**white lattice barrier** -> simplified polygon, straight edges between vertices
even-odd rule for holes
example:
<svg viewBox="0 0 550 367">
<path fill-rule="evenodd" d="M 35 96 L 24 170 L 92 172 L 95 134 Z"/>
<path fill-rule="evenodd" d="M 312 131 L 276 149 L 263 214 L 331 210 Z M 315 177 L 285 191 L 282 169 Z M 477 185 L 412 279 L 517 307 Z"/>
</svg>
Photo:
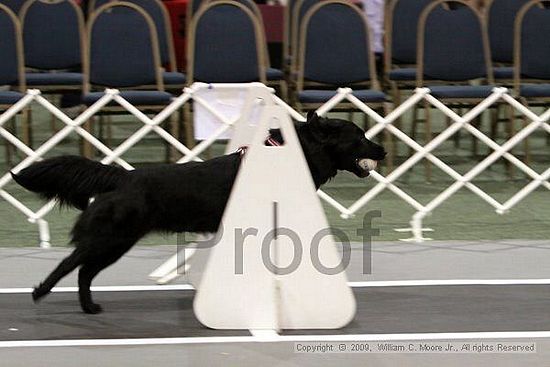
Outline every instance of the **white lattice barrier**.
<svg viewBox="0 0 550 367">
<path fill-rule="evenodd" d="M 464 115 L 460 116 L 429 94 L 429 88 L 420 88 L 409 98 L 385 117 L 380 115 L 352 95 L 352 89 L 342 87 L 332 99 L 317 110 L 320 115 L 324 115 L 344 100 L 349 101 L 377 122 L 366 134 L 369 139 L 386 129 L 417 152 L 385 177 L 376 172 L 370 174 L 378 183 L 350 206 L 346 207 L 329 195 L 320 190 L 318 194 L 326 202 L 340 212 L 343 218 L 348 218 L 366 205 L 385 189 L 391 190 L 417 211 L 411 219 L 412 241 L 425 241 L 422 233 L 422 219 L 464 186 L 496 209 L 498 214 L 503 214 L 524 199 L 527 195 L 540 186 L 550 189 L 550 167 L 540 174 L 508 152 L 537 129 L 543 129 L 550 134 L 550 110 L 537 115 L 510 96 L 506 88 L 495 88 L 490 96 Z M 259 83 L 229 85 L 195 83 L 172 101 L 166 108 L 152 118 L 146 115 L 122 98 L 117 90 L 108 89 L 103 97 L 73 120 L 43 97 L 38 90 L 29 90 L 23 98 L 0 116 L 0 135 L 28 156 L 11 170 L 16 173 L 41 158 L 74 131 L 105 155 L 101 162 L 107 164 L 114 162 L 127 169 L 134 168 L 120 157 L 149 133 L 154 132 L 183 155 L 179 163 L 201 159 L 197 157 L 228 130 L 235 128 L 236 124 L 247 116 L 229 119 L 196 94 L 205 88 L 238 89 L 249 88 L 250 92 L 267 90 L 274 99 L 268 103 L 282 106 L 295 120 L 304 121 L 304 117 L 274 95 L 272 90 Z M 188 148 L 159 125 L 192 99 L 202 106 L 223 123 L 213 134 L 192 149 Z M 111 149 L 80 126 L 113 100 L 144 124 L 115 149 Z M 66 125 L 34 151 L 3 127 L 5 123 L 32 103 L 38 103 Z M 495 151 L 464 175 L 460 174 L 431 153 L 461 129 L 466 130 Z M 424 205 L 396 185 L 396 180 L 425 157 L 456 181 L 430 202 Z M 500 203 L 470 181 L 502 157 L 528 175 L 533 180 L 505 203 Z M 423 147 L 393 125 L 397 119 L 423 100 L 440 110 L 454 122 Z M 506 102 L 526 117 L 531 122 L 501 146 L 469 123 L 496 102 Z M 50 240 L 48 225 L 44 217 L 55 207 L 55 202 L 51 201 L 36 211 L 32 210 L 4 189 L 12 178 L 7 171 L 0 179 L 0 196 L 29 218 L 29 222 L 38 223 L 41 247 L 48 247 Z M 251 104 L 259 101 L 249 97 L 247 106 L 243 106 L 243 114 L 250 112 Z"/>
<path fill-rule="evenodd" d="M 179 161 L 199 160 L 198 155 L 214 142 L 225 130 L 232 128 L 239 119 L 229 120 L 199 98 L 195 99 L 195 103 L 201 104 L 208 110 L 222 121 L 223 126 L 208 139 L 204 141 L 193 149 L 188 148 L 159 125 L 181 108 L 201 89 L 219 89 L 232 88 L 236 90 L 245 88 L 253 91 L 258 88 L 267 89 L 273 94 L 272 90 L 259 83 L 225 85 L 213 84 L 195 83 L 182 94 L 174 99 L 168 106 L 155 116 L 151 118 L 146 115 L 119 95 L 119 91 L 115 89 L 107 89 L 104 96 L 74 119 L 70 118 L 59 109 L 43 97 L 38 90 L 28 90 L 25 96 L 0 116 L 0 135 L 28 156 L 10 171 L 17 173 L 34 162 L 39 160 L 74 131 L 105 155 L 101 162 L 105 164 L 117 163 L 125 169 L 132 170 L 132 166 L 120 157 L 148 134 L 154 132 L 185 156 Z M 34 150 L 27 146 L 19 139 L 3 127 L 5 123 L 34 102 L 39 104 L 63 122 L 66 126 Z M 81 126 L 111 102 L 115 102 L 143 123 L 143 126 L 114 149 L 110 149 Z M 44 218 L 55 206 L 55 200 L 49 202 L 36 211 L 32 210 L 8 192 L 4 188 L 12 179 L 10 173 L 6 172 L 0 179 L 0 195 L 17 209 L 27 216 L 29 221 L 39 225 L 40 247 L 50 247 L 50 237 L 48 223 Z M 256 101 L 250 98 L 251 103 Z M 302 115 L 296 114 L 302 119 Z"/>
<path fill-rule="evenodd" d="M 319 114 L 323 115 L 344 100 L 348 100 L 378 123 L 365 134 L 369 139 L 385 129 L 417 152 L 385 177 L 375 172 L 371 176 L 379 182 L 345 211 L 341 216 L 346 217 L 353 214 L 366 205 L 385 189 L 389 189 L 417 210 L 410 221 L 413 237 L 407 240 L 418 242 L 426 240 L 423 236 L 422 220 L 464 186 L 496 209 L 497 214 L 504 214 L 526 197 L 530 193 L 541 185 L 550 190 L 550 166 L 541 175 L 508 152 L 537 129 L 543 129 L 550 134 L 548 120 L 550 116 L 550 109 L 539 116 L 509 95 L 507 88 L 494 88 L 492 94 L 469 111 L 462 117 L 429 94 L 429 88 L 417 88 L 412 96 L 385 117 L 381 116 L 365 104 L 352 95 L 352 89 L 342 87 L 333 98 L 318 110 Z M 423 158 L 427 159 L 456 181 L 428 203 L 424 205 L 395 185 L 394 182 Z M 431 153 L 435 149 L 462 129 L 466 130 L 494 151 L 463 176 Z M 422 100 L 426 101 L 449 117 L 454 122 L 423 147 L 393 125 L 399 117 Z M 501 157 L 506 159 L 529 176 L 533 180 L 504 203 L 500 203 L 473 183 L 471 181 Z M 532 121 L 503 144 L 500 145 L 469 123 L 498 101 L 504 101 Z"/>
</svg>

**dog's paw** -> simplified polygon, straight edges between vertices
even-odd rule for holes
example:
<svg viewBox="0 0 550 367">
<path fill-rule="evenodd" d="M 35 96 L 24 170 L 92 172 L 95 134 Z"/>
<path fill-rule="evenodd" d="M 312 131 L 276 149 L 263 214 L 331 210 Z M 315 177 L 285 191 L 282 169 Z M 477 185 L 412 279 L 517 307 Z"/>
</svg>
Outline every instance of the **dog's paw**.
<svg viewBox="0 0 550 367">
<path fill-rule="evenodd" d="M 35 303 L 37 303 L 45 296 L 50 292 L 42 289 L 42 285 L 39 286 L 34 288 L 34 289 L 32 293 L 32 298 Z"/>
<path fill-rule="evenodd" d="M 90 314 L 98 314 L 102 312 L 103 311 L 102 307 L 99 304 L 91 303 L 90 304 L 82 305 L 82 309 L 85 313 Z"/>
</svg>

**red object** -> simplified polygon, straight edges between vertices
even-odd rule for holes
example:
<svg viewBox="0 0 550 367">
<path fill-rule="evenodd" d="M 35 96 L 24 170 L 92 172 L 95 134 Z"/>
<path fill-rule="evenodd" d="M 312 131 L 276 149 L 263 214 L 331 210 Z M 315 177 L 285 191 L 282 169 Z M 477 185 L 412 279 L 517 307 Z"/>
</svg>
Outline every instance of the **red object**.
<svg viewBox="0 0 550 367">
<path fill-rule="evenodd" d="M 268 43 L 282 43 L 283 41 L 284 33 L 283 29 L 284 25 L 284 6 L 280 5 L 270 5 L 260 4 L 258 6 L 262 14 L 265 29 L 266 39 Z"/>
<path fill-rule="evenodd" d="M 188 0 L 168 0 L 163 2 L 169 12 L 174 44 L 177 67 L 178 71 L 182 71 L 185 72 L 186 68 L 186 49 L 187 31 L 186 16 Z"/>
</svg>

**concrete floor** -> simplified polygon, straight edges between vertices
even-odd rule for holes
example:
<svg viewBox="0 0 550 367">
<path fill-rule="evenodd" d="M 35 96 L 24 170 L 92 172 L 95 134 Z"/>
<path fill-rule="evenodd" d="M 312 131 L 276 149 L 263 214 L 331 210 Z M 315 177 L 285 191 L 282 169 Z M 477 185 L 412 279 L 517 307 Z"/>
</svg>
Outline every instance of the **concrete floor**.
<svg viewBox="0 0 550 367">
<path fill-rule="evenodd" d="M 12 367 L 44 366 L 73 367 L 76 363 L 83 367 L 128 366 L 142 367 L 159 366 L 202 366 L 225 367 L 229 366 L 252 367 L 264 366 L 283 367 L 298 367 L 341 366 L 351 367 L 382 366 L 392 367 L 399 366 L 425 366 L 442 367 L 489 366 L 510 367 L 527 366 L 531 367 L 548 366 L 550 345 L 550 339 L 538 339 L 537 344 L 537 353 L 531 354 L 410 354 L 302 354 L 294 353 L 294 342 L 264 343 L 259 344 L 241 343 L 148 346 L 84 347 L 29 348 L 1 350 L 0 354 L 4 365 Z"/>
<path fill-rule="evenodd" d="M 330 366 L 334 365 L 357 366 L 373 365 L 380 366 L 488 366 L 545 366 L 550 357 L 550 280 L 538 285 L 488 285 L 363 287 L 354 288 L 358 306 L 357 317 L 346 329 L 328 331 L 286 331 L 274 340 L 261 341 L 246 331 L 220 331 L 207 329 L 199 325 L 191 311 L 193 291 L 101 292 L 96 292 L 96 297 L 105 307 L 105 313 L 96 317 L 79 313 L 76 293 L 54 293 L 39 305 L 32 304 L 29 294 L 14 294 L 10 289 L 31 286 L 38 283 L 71 249 L 58 248 L 47 250 L 28 248 L 0 249 L 0 308 L 5 312 L 0 317 L 0 358 L 5 366 L 74 366 L 76 355 L 80 366 L 232 366 Z M 549 279 L 550 241 L 513 241 L 491 242 L 430 242 L 422 244 L 376 242 L 372 247 L 372 274 L 363 274 L 363 254 L 359 244 L 352 245 L 351 263 L 347 270 L 349 281 L 456 280 L 513 279 L 518 280 Z M 536 353 L 467 353 L 459 354 L 385 353 L 303 354 L 294 352 L 296 340 L 364 340 L 375 344 L 385 340 L 408 344 L 408 337 L 419 343 L 418 339 L 425 339 L 437 344 L 454 343 L 476 343 L 507 342 L 536 343 Z M 95 285 L 152 285 L 146 275 L 175 252 L 175 246 L 136 247 L 117 264 L 108 269 L 97 278 Z M 66 340 L 101 340 L 108 339 L 115 341 L 93 346 L 63 346 Z M 15 347 L 20 340 L 48 340 L 61 346 Z M 142 345 L 104 345 L 128 340 L 132 343 L 143 338 L 161 338 L 147 341 Z M 61 282 L 59 286 L 76 286 L 73 274 Z"/>
<path fill-rule="evenodd" d="M 500 241 L 456 241 L 415 243 L 397 242 L 380 242 L 372 244 L 370 274 L 363 274 L 369 271 L 368 265 L 369 253 L 363 254 L 363 245 L 356 243 L 352 245 L 351 261 L 347 270 L 348 280 L 354 281 L 416 280 L 421 279 L 515 279 L 550 278 L 550 240 L 523 241 L 518 240 Z M 26 247 L 24 248 L 0 248 L 0 288 L 27 287 L 37 284 L 57 265 L 59 261 L 70 253 L 71 248 L 55 247 L 47 250 Z M 155 284 L 146 277 L 154 269 L 176 252 L 177 246 L 137 246 L 114 265 L 102 272 L 94 281 L 94 285 L 134 285 Z M 59 286 L 76 286 L 76 272 L 60 281 Z M 181 278 L 175 283 L 184 283 L 185 279 Z M 367 260 L 367 266 L 363 266 L 365 255 Z"/>
</svg>

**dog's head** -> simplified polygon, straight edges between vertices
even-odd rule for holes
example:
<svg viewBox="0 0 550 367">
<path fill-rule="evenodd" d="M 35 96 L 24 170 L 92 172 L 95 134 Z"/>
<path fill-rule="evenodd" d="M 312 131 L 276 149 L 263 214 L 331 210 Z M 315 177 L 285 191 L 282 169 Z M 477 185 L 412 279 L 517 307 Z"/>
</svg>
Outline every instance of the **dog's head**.
<svg viewBox="0 0 550 367">
<path fill-rule="evenodd" d="M 376 168 L 379 161 L 383 160 L 386 154 L 383 147 L 369 140 L 365 136 L 365 132 L 355 124 L 344 120 L 323 118 L 314 113 L 308 113 L 308 119 L 307 126 L 315 140 L 322 144 L 324 152 L 327 152 L 334 167 L 338 170 L 345 170 L 353 173 L 359 177 L 367 177 L 370 171 Z"/>
</svg>

